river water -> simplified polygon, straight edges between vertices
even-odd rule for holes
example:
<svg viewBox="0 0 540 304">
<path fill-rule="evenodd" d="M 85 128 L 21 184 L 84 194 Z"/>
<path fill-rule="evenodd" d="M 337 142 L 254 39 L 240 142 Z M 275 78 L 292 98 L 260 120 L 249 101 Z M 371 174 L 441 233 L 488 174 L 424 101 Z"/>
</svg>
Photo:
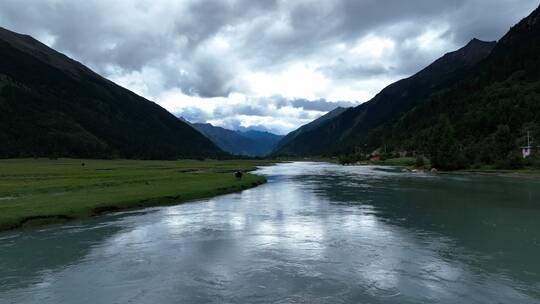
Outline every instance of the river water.
<svg viewBox="0 0 540 304">
<path fill-rule="evenodd" d="M 0 303 L 338 303 L 540 303 L 540 179 L 456 174 L 429 175 L 399 173 L 390 168 L 364 167 L 345 167 L 322 163 L 297 162 L 262 168 L 257 173 L 267 176 L 269 183 L 243 192 L 170 207 L 156 208 L 113 214 L 58 226 L 0 234 Z"/>
</svg>

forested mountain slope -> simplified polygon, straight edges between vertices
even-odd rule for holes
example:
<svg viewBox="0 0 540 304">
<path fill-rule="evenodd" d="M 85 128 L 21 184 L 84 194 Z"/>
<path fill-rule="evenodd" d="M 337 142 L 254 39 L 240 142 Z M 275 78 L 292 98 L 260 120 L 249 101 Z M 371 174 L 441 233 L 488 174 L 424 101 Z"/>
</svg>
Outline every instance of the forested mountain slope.
<svg viewBox="0 0 540 304">
<path fill-rule="evenodd" d="M 296 136 L 288 142 L 280 145 L 281 149 L 276 151 L 276 155 L 294 155 L 298 156 L 319 155 L 334 155 L 344 149 L 345 143 L 350 142 L 352 138 L 356 139 L 365 136 L 373 128 L 395 120 L 403 113 L 411 109 L 420 101 L 436 91 L 450 84 L 452 80 L 465 74 L 479 62 L 489 55 L 495 44 L 494 42 L 485 42 L 475 39 L 464 47 L 456 51 L 445 55 L 415 75 L 392 84 L 385 88 L 371 100 L 357 107 L 348 109 L 301 134 Z M 363 146 L 367 144 L 359 140 L 352 143 Z"/>
<path fill-rule="evenodd" d="M 156 104 L 129 91 L 100 76 L 81 64 L 50 48 L 29 36 L 19 34 L 0 28 L 0 143 L 0 157 L 73 157 L 106 158 L 118 157 L 148 159 L 164 159 L 226 155 L 218 147 L 198 132 Z"/>
<path fill-rule="evenodd" d="M 454 138 L 466 163 L 491 163 L 508 160 L 514 154 L 518 154 L 518 145 L 526 142 L 524 137 L 527 132 L 536 136 L 540 135 L 538 124 L 540 123 L 540 8 L 511 29 L 497 44 L 492 53 L 469 73 L 454 83 L 439 91 L 410 111 L 406 113 L 395 123 L 371 130 L 367 137 L 353 135 L 348 139 L 349 148 L 365 141 L 374 146 L 386 144 L 396 149 L 418 150 L 429 154 L 433 153 L 432 139 L 435 135 L 433 125 L 440 121 L 441 117 L 447 119 Z"/>
<path fill-rule="evenodd" d="M 310 136 L 305 136 L 303 135 L 313 130 L 318 129 L 321 125 L 330 120 L 338 116 L 347 111 L 347 108 L 339 107 L 313 121 L 303 126 L 288 134 L 278 143 L 273 152 L 273 154 L 278 155 L 314 155 L 313 147 L 308 143 L 304 143 L 304 139 L 310 140 Z"/>
</svg>

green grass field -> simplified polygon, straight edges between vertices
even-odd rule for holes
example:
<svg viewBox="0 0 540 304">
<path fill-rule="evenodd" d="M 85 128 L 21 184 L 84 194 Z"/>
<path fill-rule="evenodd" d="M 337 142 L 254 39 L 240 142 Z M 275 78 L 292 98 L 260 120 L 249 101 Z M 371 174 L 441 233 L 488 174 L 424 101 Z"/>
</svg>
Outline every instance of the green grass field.
<svg viewBox="0 0 540 304">
<path fill-rule="evenodd" d="M 56 160 L 40 159 L 15 159 L 13 160 L 0 160 L 0 230 L 7 230 L 26 226 L 60 222 L 97 215 L 106 212 L 131 208 L 173 204 L 195 199 L 208 197 L 238 191 L 259 185 L 265 182 L 265 178 L 251 174 L 245 174 L 241 180 L 237 180 L 232 173 L 237 170 L 250 171 L 258 165 L 270 164 L 266 161 L 237 160 L 233 161 L 197 161 L 193 160 L 171 161 L 100 160 L 60 159 Z"/>
</svg>

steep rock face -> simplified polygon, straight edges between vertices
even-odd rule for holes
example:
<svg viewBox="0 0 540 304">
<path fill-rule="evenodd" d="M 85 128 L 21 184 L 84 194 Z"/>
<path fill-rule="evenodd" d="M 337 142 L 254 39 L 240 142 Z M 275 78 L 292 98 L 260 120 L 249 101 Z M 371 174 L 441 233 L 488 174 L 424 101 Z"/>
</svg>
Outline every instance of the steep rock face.
<svg viewBox="0 0 540 304">
<path fill-rule="evenodd" d="M 95 73 L 85 66 L 50 48 L 29 36 L 19 34 L 0 28 L 0 111 L 0 139 L 3 143 L 0 149 L 0 157 L 28 157 L 32 156 L 53 157 L 65 156 L 74 157 L 108 158 L 112 157 L 166 159 L 188 157 L 220 156 L 225 154 L 211 142 L 187 124 L 181 121 L 161 107 L 119 86 Z"/>
<path fill-rule="evenodd" d="M 454 52 L 446 54 L 418 73 L 408 78 L 399 81 L 390 85 L 384 89 L 371 100 L 357 107 L 348 109 L 301 133 L 296 135 L 285 144 L 280 144 L 281 149 L 276 151 L 276 154 L 307 156 L 326 154 L 330 155 L 340 151 L 360 141 L 374 128 L 394 121 L 403 113 L 412 108 L 418 103 L 456 78 L 467 73 L 470 69 L 489 55 L 495 46 L 496 42 L 485 42 L 475 39 L 464 47 Z M 286 139 L 292 137 L 287 135 Z"/>
</svg>

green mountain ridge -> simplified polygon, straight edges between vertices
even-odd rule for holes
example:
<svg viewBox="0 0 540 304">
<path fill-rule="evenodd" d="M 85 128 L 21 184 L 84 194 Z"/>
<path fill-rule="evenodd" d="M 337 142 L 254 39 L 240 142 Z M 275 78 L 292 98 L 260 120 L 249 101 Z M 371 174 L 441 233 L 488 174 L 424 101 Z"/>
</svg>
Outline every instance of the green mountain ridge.
<svg viewBox="0 0 540 304">
<path fill-rule="evenodd" d="M 412 77 L 397 82 L 387 87 L 371 100 L 355 108 L 350 109 L 288 143 L 303 148 L 291 151 L 297 156 L 354 154 L 359 153 L 369 153 L 383 146 L 390 151 L 409 151 L 429 155 L 434 153 L 433 137 L 442 118 L 446 119 L 455 148 L 463 158 L 461 162 L 470 164 L 481 163 L 489 164 L 505 158 L 511 153 L 517 153 L 519 143 L 525 129 L 537 129 L 540 121 L 540 8 L 516 25 L 497 43 L 484 42 L 474 39 L 464 48 L 446 55 Z M 502 140 L 501 134 L 506 134 Z"/>
<path fill-rule="evenodd" d="M 429 153 L 430 149 L 429 137 L 433 127 L 441 117 L 447 118 L 465 160 L 468 164 L 488 164 L 506 162 L 520 158 L 518 146 L 526 143 L 524 136 L 528 131 L 538 139 L 540 119 L 540 7 L 512 28 L 498 43 L 490 55 L 476 66 L 474 70 L 460 79 L 456 79 L 455 84 L 433 94 L 416 108 L 406 113 L 395 124 L 374 130 L 372 137 L 377 133 L 381 140 L 396 149 L 416 149 L 424 153 Z"/>
<path fill-rule="evenodd" d="M 338 145 L 349 137 L 365 131 L 374 126 L 395 118 L 401 113 L 413 107 L 419 99 L 427 96 L 435 89 L 442 87 L 455 76 L 464 74 L 467 70 L 486 57 L 495 46 L 495 42 L 485 42 L 474 39 L 466 46 L 456 51 L 445 55 L 418 73 L 408 78 L 395 82 L 384 89 L 371 100 L 354 108 L 350 108 L 303 133 L 288 143 L 280 144 L 280 149 L 274 151 L 276 155 L 312 156 L 317 155 L 330 155 L 336 153 Z"/>
<path fill-rule="evenodd" d="M 303 143 L 302 139 L 304 135 L 312 130 L 316 129 L 326 122 L 338 116 L 347 111 L 347 108 L 337 107 L 337 108 L 329 112 L 315 120 L 291 132 L 284 137 L 277 145 L 272 152 L 273 154 L 278 155 L 295 155 L 305 147 L 310 148 L 310 146 Z M 309 153 L 309 150 L 305 150 L 304 154 Z"/>
<path fill-rule="evenodd" d="M 69 157 L 102 158 L 171 159 L 216 156 L 227 155 L 201 134 L 158 105 L 123 88 L 104 78 L 78 62 L 50 48 L 29 36 L 18 34 L 0 27 L 0 125 L 0 158 L 27 157 Z"/>
</svg>

